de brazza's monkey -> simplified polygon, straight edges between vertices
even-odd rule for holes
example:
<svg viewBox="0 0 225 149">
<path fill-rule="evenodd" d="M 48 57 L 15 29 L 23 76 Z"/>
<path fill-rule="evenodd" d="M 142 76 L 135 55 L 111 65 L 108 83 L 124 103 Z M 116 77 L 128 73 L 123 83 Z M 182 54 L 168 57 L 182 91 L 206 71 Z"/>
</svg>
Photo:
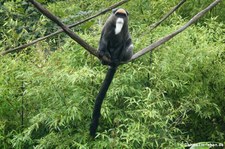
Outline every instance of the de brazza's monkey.
<svg viewBox="0 0 225 149">
<path fill-rule="evenodd" d="M 132 52 L 133 46 L 128 29 L 128 13 L 126 10 L 122 9 L 114 9 L 112 14 L 107 20 L 102 31 L 100 40 L 99 45 L 99 53 L 100 57 L 105 56 L 112 60 L 112 64 L 110 65 L 117 65 L 121 61 L 128 61 L 131 57 L 133 53 Z M 103 61 L 103 65 L 107 63 Z"/>
<path fill-rule="evenodd" d="M 110 66 L 100 90 L 96 98 L 92 117 L 92 121 L 90 127 L 90 135 L 94 137 L 96 134 L 96 132 L 98 125 L 102 103 L 113 77 L 120 62 L 124 62 L 129 61 L 133 54 L 133 46 L 131 38 L 128 29 L 128 13 L 126 10 L 122 9 L 114 9 L 111 15 L 107 20 L 104 26 L 102 31 L 98 49 L 99 51 L 99 56 L 101 57 L 105 56 L 112 61 L 110 62 L 112 63 L 108 63 L 103 60 L 102 63 Z"/>
</svg>

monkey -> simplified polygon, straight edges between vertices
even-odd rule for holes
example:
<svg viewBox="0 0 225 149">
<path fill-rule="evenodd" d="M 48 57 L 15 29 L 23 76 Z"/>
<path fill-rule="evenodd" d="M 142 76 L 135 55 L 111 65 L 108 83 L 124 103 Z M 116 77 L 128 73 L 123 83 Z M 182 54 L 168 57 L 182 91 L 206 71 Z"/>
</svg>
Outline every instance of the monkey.
<svg viewBox="0 0 225 149">
<path fill-rule="evenodd" d="M 103 60 L 101 60 L 103 65 L 109 65 L 109 68 L 106 74 L 106 75 L 99 92 L 96 98 L 94 108 L 92 115 L 92 120 L 90 126 L 90 134 L 93 138 L 94 137 L 96 136 L 96 132 L 101 114 L 101 106 L 106 95 L 108 89 L 113 79 L 115 73 L 118 67 L 121 62 L 126 62 L 130 60 L 133 54 L 133 46 L 130 34 L 128 28 L 128 13 L 125 9 L 119 8 L 112 10 L 112 14 L 111 15 L 107 20 L 103 27 L 100 38 L 98 50 L 99 56 L 100 58 L 104 56 L 111 60 L 111 64 Z"/>
</svg>

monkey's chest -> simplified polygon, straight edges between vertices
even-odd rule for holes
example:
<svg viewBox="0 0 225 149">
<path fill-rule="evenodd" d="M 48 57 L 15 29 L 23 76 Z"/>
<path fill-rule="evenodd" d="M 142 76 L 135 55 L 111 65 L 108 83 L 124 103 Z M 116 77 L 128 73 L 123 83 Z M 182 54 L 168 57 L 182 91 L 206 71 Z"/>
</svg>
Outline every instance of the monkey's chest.
<svg viewBox="0 0 225 149">
<path fill-rule="evenodd" d="M 111 40 L 110 41 L 108 45 L 108 49 L 111 54 L 116 54 L 117 56 L 120 52 L 121 51 L 123 50 L 124 46 L 124 42 L 123 42 L 120 40 L 115 39 L 114 41 L 113 39 Z"/>
<path fill-rule="evenodd" d="M 109 48 L 115 48 L 116 49 L 124 45 L 125 41 L 124 42 L 125 37 L 122 36 L 124 35 L 117 34 L 119 35 L 115 35 L 115 34 L 111 36 L 109 40 Z"/>
</svg>

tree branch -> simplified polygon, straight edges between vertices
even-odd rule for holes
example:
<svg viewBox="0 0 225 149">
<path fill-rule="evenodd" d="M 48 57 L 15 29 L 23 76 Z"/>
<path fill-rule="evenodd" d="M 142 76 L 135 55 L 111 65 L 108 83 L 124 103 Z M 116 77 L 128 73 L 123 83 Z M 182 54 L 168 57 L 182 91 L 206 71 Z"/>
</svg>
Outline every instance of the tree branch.
<svg viewBox="0 0 225 149">
<path fill-rule="evenodd" d="M 157 47 L 163 44 L 171 39 L 175 36 L 183 31 L 191 25 L 193 24 L 205 14 L 210 10 L 216 6 L 221 0 L 216 0 L 212 3 L 206 8 L 201 11 L 197 14 L 183 26 L 179 29 L 172 33 L 157 41 L 145 48 L 138 52 L 133 55 L 130 61 L 134 60 L 140 57 L 150 51 L 155 49 Z"/>
<path fill-rule="evenodd" d="M 172 8 L 174 9 L 172 9 L 166 14 L 157 22 L 152 24 L 151 26 L 150 24 L 150 30 L 152 30 L 156 28 L 158 26 L 165 20 L 173 13 L 184 3 L 186 2 L 186 0 L 182 0 L 174 7 Z"/>
<path fill-rule="evenodd" d="M 3 51 L 0 55 L 6 55 L 6 54 L 18 51 L 19 52 L 28 47 L 35 44 L 36 43 L 40 41 L 44 40 L 48 38 L 56 35 L 65 31 L 62 29 L 59 30 L 46 36 L 38 38 L 37 39 L 32 41 L 29 43 L 19 46 L 15 48 Z M 114 4 L 107 8 L 101 11 L 96 14 L 85 19 L 73 24 L 69 25 L 68 28 L 71 28 L 79 25 L 90 20 L 99 16 L 106 13 L 107 12 L 127 2 L 131 0 L 123 0 L 119 2 Z"/>
</svg>

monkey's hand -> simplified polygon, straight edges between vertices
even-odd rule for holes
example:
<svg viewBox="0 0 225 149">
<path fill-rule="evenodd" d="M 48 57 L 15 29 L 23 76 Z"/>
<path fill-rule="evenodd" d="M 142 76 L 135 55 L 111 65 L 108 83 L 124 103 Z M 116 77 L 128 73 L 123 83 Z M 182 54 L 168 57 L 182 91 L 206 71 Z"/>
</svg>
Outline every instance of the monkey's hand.
<svg viewBox="0 0 225 149">
<path fill-rule="evenodd" d="M 111 56 L 109 52 L 101 51 L 99 49 L 99 53 L 97 54 L 99 54 L 99 58 L 100 58 L 103 65 L 110 65 L 110 63 L 102 59 L 103 56 L 104 58 L 104 55 L 107 59 L 111 60 Z"/>
<path fill-rule="evenodd" d="M 106 52 L 102 50 L 97 50 L 99 51 L 98 54 L 98 55 L 100 59 L 104 56 L 106 56 Z M 108 57 L 108 56 L 107 55 L 107 57 Z"/>
</svg>

